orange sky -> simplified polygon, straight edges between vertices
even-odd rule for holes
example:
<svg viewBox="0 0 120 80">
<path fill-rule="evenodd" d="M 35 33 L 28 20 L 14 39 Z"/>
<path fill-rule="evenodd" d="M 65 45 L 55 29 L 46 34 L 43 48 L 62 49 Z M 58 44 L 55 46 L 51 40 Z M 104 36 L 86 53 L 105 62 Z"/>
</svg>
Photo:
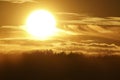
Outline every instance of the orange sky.
<svg viewBox="0 0 120 80">
<path fill-rule="evenodd" d="M 119 6 L 120 2 L 117 0 L 113 0 L 115 1 L 111 0 L 112 1 L 108 0 L 101 0 L 103 1 L 99 0 L 100 1 L 96 0 L 70 0 L 72 1 L 66 0 L 62 0 L 58 1 L 54 0 L 36 0 L 36 2 L 32 2 L 18 3 L 14 3 L 13 4 L 14 0 L 10 0 L 6 1 L 2 0 L 1 2 L 0 0 L 0 25 L 19 25 L 23 24 L 28 14 L 33 10 L 39 8 L 46 8 L 52 10 L 50 11 L 66 12 L 76 12 L 81 14 L 81 13 L 83 14 L 84 13 L 88 14 L 92 16 L 120 16 L 120 10 L 119 12 L 120 8 Z M 13 2 L 10 2 L 11 1 Z"/>
</svg>

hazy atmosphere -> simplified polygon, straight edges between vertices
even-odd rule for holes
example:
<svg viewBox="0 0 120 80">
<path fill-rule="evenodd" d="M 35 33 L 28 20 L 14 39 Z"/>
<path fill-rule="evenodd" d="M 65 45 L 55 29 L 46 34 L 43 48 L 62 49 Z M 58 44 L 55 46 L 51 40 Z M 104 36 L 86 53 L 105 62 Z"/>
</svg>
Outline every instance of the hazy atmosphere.
<svg viewBox="0 0 120 80">
<path fill-rule="evenodd" d="M 0 3 L 0 26 L 1 24 L 0 31 L 0 47 L 1 51 L 18 50 L 25 50 L 52 49 L 56 51 L 73 51 L 87 53 L 95 53 L 99 51 L 102 53 L 107 51 L 111 51 L 109 52 L 112 53 L 118 54 L 120 51 L 120 35 L 119 37 L 120 31 L 120 17 L 119 12 L 120 14 L 119 7 L 119 1 L 116 0 L 112 1 L 105 0 L 103 1 L 91 0 L 93 1 L 83 0 L 77 1 L 79 0 L 72 1 L 66 0 L 62 1 L 50 0 L 35 0 L 37 1 L 31 0 L 1 0 Z M 32 39 L 24 29 L 26 22 L 27 18 L 30 13 L 37 9 L 46 9 L 53 12 L 54 15 L 57 20 L 57 24 L 56 26 L 58 30 L 55 35 L 50 38 L 52 39 L 42 40 L 37 40 L 33 38 Z"/>
<path fill-rule="evenodd" d="M 120 62 L 120 0 L 0 0 L 0 80 L 40 80 L 119 80 Z"/>
</svg>

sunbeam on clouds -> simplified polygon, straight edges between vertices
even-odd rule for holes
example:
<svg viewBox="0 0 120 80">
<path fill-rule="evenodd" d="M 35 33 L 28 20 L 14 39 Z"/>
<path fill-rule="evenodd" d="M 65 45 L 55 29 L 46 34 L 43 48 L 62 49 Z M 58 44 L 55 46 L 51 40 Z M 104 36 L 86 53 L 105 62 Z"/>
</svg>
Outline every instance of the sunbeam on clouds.
<svg viewBox="0 0 120 80">
<path fill-rule="evenodd" d="M 4 26 L 0 27 L 0 49 L 1 51 L 5 51 L 24 50 L 22 51 L 29 50 L 40 50 L 51 49 L 57 52 L 65 51 L 66 52 L 80 52 L 86 54 L 99 54 L 97 53 L 104 54 L 108 53 L 111 54 L 119 54 L 120 52 L 120 17 L 91 17 L 74 13 L 66 13 L 60 12 L 62 13 L 56 13 L 56 16 L 57 14 L 59 20 L 57 21 L 58 23 L 57 27 L 58 29 L 58 35 L 54 37 L 50 40 L 40 41 L 42 40 L 35 40 L 28 37 L 27 37 L 26 33 L 27 34 L 23 28 L 25 26 Z M 69 15 L 65 17 L 64 15 Z"/>
</svg>

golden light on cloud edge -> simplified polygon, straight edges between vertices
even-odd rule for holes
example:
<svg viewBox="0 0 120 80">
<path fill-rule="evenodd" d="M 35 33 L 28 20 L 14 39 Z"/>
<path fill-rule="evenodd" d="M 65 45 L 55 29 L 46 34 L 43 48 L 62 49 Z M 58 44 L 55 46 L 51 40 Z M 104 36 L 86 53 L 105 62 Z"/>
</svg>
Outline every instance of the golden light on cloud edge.
<svg viewBox="0 0 120 80">
<path fill-rule="evenodd" d="M 25 30 L 29 33 L 27 34 L 31 34 L 29 35 L 33 37 L 32 38 L 36 39 L 45 40 L 52 36 L 54 36 L 56 31 L 57 31 L 56 24 L 56 20 L 53 14 L 50 12 L 46 10 L 36 10 L 32 12 L 28 17 L 26 21 Z"/>
</svg>

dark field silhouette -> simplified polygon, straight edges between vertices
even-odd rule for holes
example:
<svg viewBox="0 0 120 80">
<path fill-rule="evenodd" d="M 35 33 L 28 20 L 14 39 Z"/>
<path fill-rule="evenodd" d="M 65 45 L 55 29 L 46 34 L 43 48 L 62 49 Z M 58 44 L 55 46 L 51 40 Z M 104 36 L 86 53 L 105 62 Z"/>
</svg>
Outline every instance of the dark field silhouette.
<svg viewBox="0 0 120 80">
<path fill-rule="evenodd" d="M 66 54 L 65 52 L 55 53 L 51 50 L 47 50 L 45 51 L 34 51 L 22 52 L 21 55 L 19 51 L 17 55 L 17 52 L 3 53 L 0 54 L 0 80 L 120 80 L 120 56 L 118 55 L 107 55 L 109 54 L 101 55 L 87 55 L 80 53 L 72 53 Z"/>
</svg>

